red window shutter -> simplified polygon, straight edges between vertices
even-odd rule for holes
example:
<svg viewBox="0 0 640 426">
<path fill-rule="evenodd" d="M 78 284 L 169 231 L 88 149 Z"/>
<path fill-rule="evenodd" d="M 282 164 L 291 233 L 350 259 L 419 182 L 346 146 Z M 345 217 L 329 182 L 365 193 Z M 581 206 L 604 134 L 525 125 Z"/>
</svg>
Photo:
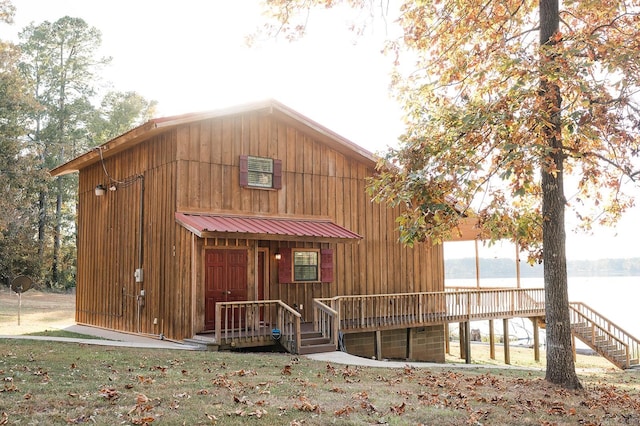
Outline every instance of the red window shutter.
<svg viewBox="0 0 640 426">
<path fill-rule="evenodd" d="M 334 278 L 333 261 L 333 249 L 321 249 L 321 282 L 333 282 Z"/>
<path fill-rule="evenodd" d="M 244 187 L 248 186 L 248 156 L 246 155 L 241 155 L 240 158 L 240 186 Z"/>
<path fill-rule="evenodd" d="M 289 283 L 293 282 L 292 271 L 292 265 L 293 261 L 292 256 L 292 248 L 280 248 L 279 253 L 281 254 L 281 258 L 278 262 L 279 283 Z"/>
<path fill-rule="evenodd" d="M 273 159 L 273 188 L 276 189 L 281 189 L 282 187 L 282 160 L 277 159 Z"/>
</svg>

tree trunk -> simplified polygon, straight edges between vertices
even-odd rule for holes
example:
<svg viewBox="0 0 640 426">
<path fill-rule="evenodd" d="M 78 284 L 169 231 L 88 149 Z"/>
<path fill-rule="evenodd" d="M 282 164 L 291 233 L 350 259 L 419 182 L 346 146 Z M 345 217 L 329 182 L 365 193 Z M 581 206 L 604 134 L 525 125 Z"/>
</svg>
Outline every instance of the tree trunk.
<svg viewBox="0 0 640 426">
<path fill-rule="evenodd" d="M 561 127 L 561 105 L 562 99 L 559 86 L 554 82 L 549 82 L 542 72 L 540 91 L 542 110 L 543 134 L 548 150 L 547 158 L 543 159 L 542 170 L 543 263 L 544 268 L 547 350 L 547 361 L 546 380 L 569 389 L 578 389 L 583 388 L 576 374 L 573 357 L 569 310 L 566 260 L 565 201 L 563 178 L 564 154 L 562 150 Z M 540 0 L 540 45 L 551 45 L 557 43 L 553 38 L 559 28 L 559 11 L 558 0 Z M 542 67 L 553 66 L 554 56 L 541 51 Z"/>
</svg>

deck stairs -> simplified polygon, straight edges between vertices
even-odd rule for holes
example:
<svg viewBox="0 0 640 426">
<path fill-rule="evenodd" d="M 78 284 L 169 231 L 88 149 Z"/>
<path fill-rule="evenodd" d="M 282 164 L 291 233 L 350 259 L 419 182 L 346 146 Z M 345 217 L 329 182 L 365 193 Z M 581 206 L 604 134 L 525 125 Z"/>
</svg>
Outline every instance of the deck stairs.
<svg viewBox="0 0 640 426">
<path fill-rule="evenodd" d="M 571 329 L 573 335 L 599 354 L 621 369 L 640 368 L 640 341 L 608 319 L 583 303 L 573 301 L 570 305 Z"/>
<path fill-rule="evenodd" d="M 308 324 L 303 324 L 301 331 L 300 348 L 299 354 L 308 354 L 337 351 L 335 344 L 331 343 L 330 339 L 322 336 L 322 333 L 315 331 L 311 328 L 304 326 Z"/>
</svg>

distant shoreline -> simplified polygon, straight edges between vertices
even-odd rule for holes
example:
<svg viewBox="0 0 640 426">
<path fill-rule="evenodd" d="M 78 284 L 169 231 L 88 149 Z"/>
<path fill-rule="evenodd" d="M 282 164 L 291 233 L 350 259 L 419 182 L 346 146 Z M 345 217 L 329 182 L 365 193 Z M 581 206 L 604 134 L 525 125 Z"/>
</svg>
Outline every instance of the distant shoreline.
<svg viewBox="0 0 640 426">
<path fill-rule="evenodd" d="M 635 258 L 617 259 L 581 260 L 568 260 L 567 265 L 568 277 L 617 277 L 640 276 L 640 257 Z M 515 259 L 499 258 L 494 259 L 480 258 L 479 263 L 480 274 L 481 278 L 511 278 L 515 276 L 516 264 Z M 476 277 L 476 258 L 462 258 L 460 259 L 445 259 L 445 279 L 470 279 Z M 543 264 L 537 264 L 532 266 L 521 260 L 520 265 L 520 278 L 543 278 Z"/>
</svg>

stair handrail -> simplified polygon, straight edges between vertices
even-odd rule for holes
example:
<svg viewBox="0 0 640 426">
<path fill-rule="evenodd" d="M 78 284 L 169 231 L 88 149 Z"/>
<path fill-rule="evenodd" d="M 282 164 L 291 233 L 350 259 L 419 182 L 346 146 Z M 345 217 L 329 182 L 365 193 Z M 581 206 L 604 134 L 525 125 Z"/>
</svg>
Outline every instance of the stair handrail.
<svg viewBox="0 0 640 426">
<path fill-rule="evenodd" d="M 322 337 L 329 339 L 330 344 L 334 345 L 335 349 L 338 349 L 338 341 L 340 318 L 339 311 L 334 309 L 326 304 L 325 301 L 330 301 L 333 305 L 335 302 L 335 298 L 328 299 L 313 299 L 314 331 L 321 333 Z"/>
<path fill-rule="evenodd" d="M 570 302 L 571 324 L 577 324 L 582 319 L 592 331 L 591 339 L 587 341 L 585 336 L 577 335 L 582 340 L 596 351 L 615 364 L 622 368 L 630 368 L 631 359 L 637 359 L 639 346 L 640 342 L 634 337 L 623 330 L 607 318 L 592 309 L 587 305 L 581 302 Z M 595 340 L 595 328 L 613 341 L 616 345 L 617 349 L 624 351 L 626 360 L 625 365 L 620 365 L 619 361 L 610 356 L 608 352 L 600 350 Z M 617 335 L 601 325 L 603 323 L 614 328 L 619 332 L 623 333 L 622 337 Z M 587 313 L 583 312 L 580 308 L 583 308 Z M 594 321 L 593 317 L 597 318 Z"/>
<path fill-rule="evenodd" d="M 620 327 L 610 319 L 593 309 L 589 306 L 582 302 L 571 302 L 570 305 L 578 307 L 588 313 L 593 317 L 597 317 L 599 321 L 606 323 L 608 326 L 607 330 L 618 337 L 630 346 L 630 358 L 636 360 L 640 360 L 640 340 L 634 336 L 628 331 Z"/>
<path fill-rule="evenodd" d="M 301 345 L 301 319 L 302 315 L 297 311 L 285 303 L 280 300 L 277 300 L 277 317 L 276 324 L 281 333 L 280 338 L 280 344 L 289 352 L 295 354 L 299 354 Z"/>
</svg>

